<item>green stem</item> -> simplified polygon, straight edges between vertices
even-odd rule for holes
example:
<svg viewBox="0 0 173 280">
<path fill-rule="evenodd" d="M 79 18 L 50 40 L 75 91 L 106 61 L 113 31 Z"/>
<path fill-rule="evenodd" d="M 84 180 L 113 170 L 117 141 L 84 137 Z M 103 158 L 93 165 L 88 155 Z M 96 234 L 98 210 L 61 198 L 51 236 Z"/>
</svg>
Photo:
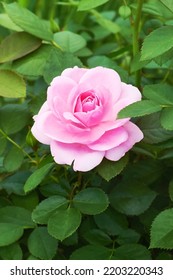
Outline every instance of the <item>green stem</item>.
<svg viewBox="0 0 173 280">
<path fill-rule="evenodd" d="M 0 129 L 0 133 L 10 142 L 16 147 L 23 152 L 23 154 L 27 156 L 33 163 L 34 161 L 30 155 L 20 146 L 14 141 L 3 131 L 1 130 L 3 129 Z"/>
<path fill-rule="evenodd" d="M 139 0 L 137 3 L 137 7 L 136 14 L 134 22 L 133 31 L 133 57 L 137 55 L 139 52 L 139 38 L 140 26 L 141 14 L 142 10 L 143 0 Z M 141 79 L 141 73 L 139 69 L 137 72 L 136 70 L 136 87 L 137 85 L 140 89 Z"/>
</svg>

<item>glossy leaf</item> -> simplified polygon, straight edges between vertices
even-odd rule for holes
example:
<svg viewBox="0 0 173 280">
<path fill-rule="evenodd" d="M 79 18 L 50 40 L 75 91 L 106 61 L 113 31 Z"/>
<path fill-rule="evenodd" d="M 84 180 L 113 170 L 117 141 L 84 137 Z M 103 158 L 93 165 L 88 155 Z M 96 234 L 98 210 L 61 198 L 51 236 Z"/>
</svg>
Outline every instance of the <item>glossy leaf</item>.
<svg viewBox="0 0 173 280">
<path fill-rule="evenodd" d="M 9 98 L 21 98 L 26 96 L 26 86 L 23 78 L 16 73 L 12 71 L 8 70 L 0 70 L 0 96 L 6 97 Z"/>
<path fill-rule="evenodd" d="M 148 188 L 140 182 L 138 183 L 125 181 L 124 183 L 121 183 L 116 186 L 116 188 L 114 188 L 110 194 L 110 202 L 112 207 L 118 211 L 127 215 L 138 215 L 142 213 L 149 208 L 149 207 L 155 198 L 156 197 L 156 193 Z"/>
<path fill-rule="evenodd" d="M 35 224 L 32 222 L 31 217 L 31 213 L 30 211 L 20 207 L 14 206 L 5 206 L 7 207 L 0 208 L 0 223 L 9 223 L 17 225 L 22 227 L 23 228 L 31 228 L 35 227 Z"/>
<path fill-rule="evenodd" d="M 13 33 L 11 34 L 2 41 L 0 45 L 0 63 L 2 63 L 10 61 L 15 60 L 24 56 L 27 54 L 32 52 L 38 48 L 41 44 L 41 40 L 27 33 L 23 32 L 19 32 L 17 33 Z"/>
<path fill-rule="evenodd" d="M 49 234 L 57 239 L 62 241 L 66 238 L 73 234 L 78 228 L 81 222 L 81 214 L 79 210 L 74 208 L 68 208 L 65 210 L 58 210 L 53 214 L 51 216 L 48 222 L 48 230 Z"/>
<path fill-rule="evenodd" d="M 163 127 L 164 128 L 168 130 L 173 130 L 173 105 L 172 107 L 164 108 L 161 113 L 161 124 Z"/>
<path fill-rule="evenodd" d="M 151 229 L 151 235 L 150 248 L 158 248 L 169 249 L 173 249 L 173 209 L 166 209 L 158 214 L 154 221 L 153 221 Z"/>
<path fill-rule="evenodd" d="M 147 100 L 142 100 L 129 105 L 123 109 L 118 113 L 118 117 L 121 118 L 132 117 L 136 117 L 148 115 L 162 110 L 161 106 L 151 101 Z"/>
<path fill-rule="evenodd" d="M 82 0 L 79 2 L 78 11 L 84 11 L 92 9 L 104 4 L 105 3 L 109 1 L 110 0 L 100 0 L 90 1 L 86 0 Z"/>
<path fill-rule="evenodd" d="M 143 94 L 145 97 L 160 105 L 164 106 L 168 105 L 172 105 L 173 107 L 173 97 L 172 93 L 173 91 L 173 87 L 167 84 L 155 84 L 153 85 L 147 85 L 144 87 Z"/>
<path fill-rule="evenodd" d="M 0 238 L 0 246 L 7 246 L 15 242 L 19 239 L 20 239 L 23 234 L 23 228 L 21 226 L 11 223 L 0 223 L 0 233 L 1 231 Z"/>
<path fill-rule="evenodd" d="M 70 257 L 71 260 L 110 260 L 111 253 L 111 249 L 106 247 L 93 245 L 88 245 L 81 247 L 73 252 Z"/>
<path fill-rule="evenodd" d="M 16 133 L 20 131 L 27 125 L 29 118 L 29 113 L 27 109 L 27 105 L 25 104 L 9 104 L 2 106 L 0 109 L 0 128 L 8 135 Z"/>
<path fill-rule="evenodd" d="M 86 46 L 86 42 L 84 38 L 81 36 L 77 34 L 70 31 L 60 31 L 62 32 L 55 33 L 54 36 L 54 40 L 64 51 L 74 53 Z"/>
<path fill-rule="evenodd" d="M 173 26 L 164 26 L 162 27 L 157 29 L 152 32 L 145 38 L 142 48 L 142 53 L 141 60 L 145 60 L 152 59 L 160 55 L 161 55 L 172 48 L 173 48 L 173 40 L 172 36 L 173 30 Z"/>
<path fill-rule="evenodd" d="M 7 172 L 13 172 L 19 169 L 23 161 L 24 157 L 24 155 L 22 151 L 18 148 L 14 146 L 8 151 L 9 152 L 5 155 L 3 163 L 4 164 L 4 168 L 5 168 Z"/>
<path fill-rule="evenodd" d="M 79 209 L 82 213 L 91 215 L 95 215 L 100 213 L 102 212 L 108 207 L 109 201 L 107 196 L 101 189 L 97 188 L 88 188 L 79 192 L 74 196 L 73 201 L 74 206 Z"/>
<path fill-rule="evenodd" d="M 173 6 L 172 3 L 173 5 L 172 0 L 160 0 L 169 10 L 173 12 Z"/>
<path fill-rule="evenodd" d="M 47 229 L 46 227 L 37 227 L 37 228 L 33 230 L 28 239 L 28 247 L 31 254 L 36 257 L 43 260 L 49 260 L 53 258 L 56 252 L 58 243 L 57 240 L 48 234 Z"/>
<path fill-rule="evenodd" d="M 32 218 L 34 222 L 41 224 L 45 224 L 47 223 L 49 218 L 58 208 L 67 207 L 68 203 L 68 201 L 66 198 L 62 196 L 54 195 L 42 201 L 34 210 L 32 214 Z"/>
<path fill-rule="evenodd" d="M 110 181 L 113 178 L 120 174 L 123 170 L 127 164 L 128 162 L 128 156 L 126 155 L 118 161 L 111 161 L 104 159 L 101 163 L 97 168 L 97 171 L 101 177 L 103 177 L 106 181 Z"/>
<path fill-rule="evenodd" d="M 24 186 L 24 191 L 27 192 L 28 192 L 36 188 L 42 181 L 52 168 L 54 165 L 54 163 L 49 163 L 40 168 L 35 171 L 27 180 Z"/>
<path fill-rule="evenodd" d="M 50 41 L 53 39 L 53 35 L 49 28 L 48 24 L 47 24 L 30 11 L 25 8 L 21 7 L 18 3 L 14 2 L 9 4 L 3 3 L 3 6 L 6 12 L 10 18 L 14 23 L 25 31 L 37 37 L 45 40 Z"/>
<path fill-rule="evenodd" d="M 126 244 L 121 246 L 117 248 L 116 248 L 115 252 L 113 256 L 113 259 L 118 260 L 150 260 L 151 258 L 150 252 L 147 248 L 142 245 L 138 244 Z"/>
<path fill-rule="evenodd" d="M 14 243 L 8 246 L 0 247 L 0 257 L 4 260 L 22 260 L 22 258 L 23 254 L 20 246 L 18 243 Z"/>
<path fill-rule="evenodd" d="M 0 25 L 11 30 L 20 32 L 23 31 L 22 29 L 13 22 L 7 14 L 3 13 L 1 13 L 0 16 Z"/>
</svg>

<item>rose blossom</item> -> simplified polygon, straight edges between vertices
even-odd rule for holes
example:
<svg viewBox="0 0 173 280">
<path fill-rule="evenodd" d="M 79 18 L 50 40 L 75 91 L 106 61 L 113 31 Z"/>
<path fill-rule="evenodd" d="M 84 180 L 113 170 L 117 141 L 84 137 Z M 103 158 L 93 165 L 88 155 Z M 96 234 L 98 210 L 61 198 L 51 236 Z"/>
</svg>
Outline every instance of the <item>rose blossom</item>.
<svg viewBox="0 0 173 280">
<path fill-rule="evenodd" d="M 74 171 L 88 171 L 99 165 L 104 157 L 112 161 L 117 161 L 124 156 L 127 151 L 132 148 L 134 144 L 143 138 L 143 134 L 140 129 L 127 118 L 123 119 L 117 119 L 117 115 L 120 110 L 128 105 L 137 101 L 141 100 L 141 94 L 137 88 L 131 85 L 121 82 L 120 78 L 117 72 L 109 68 L 99 67 L 88 69 L 75 67 L 64 70 L 60 76 L 54 78 L 49 87 L 47 93 L 47 100 L 42 106 L 39 112 L 34 118 L 35 123 L 32 128 L 32 132 L 36 139 L 42 143 L 50 145 L 51 152 L 55 161 L 59 164 L 73 164 Z"/>
</svg>

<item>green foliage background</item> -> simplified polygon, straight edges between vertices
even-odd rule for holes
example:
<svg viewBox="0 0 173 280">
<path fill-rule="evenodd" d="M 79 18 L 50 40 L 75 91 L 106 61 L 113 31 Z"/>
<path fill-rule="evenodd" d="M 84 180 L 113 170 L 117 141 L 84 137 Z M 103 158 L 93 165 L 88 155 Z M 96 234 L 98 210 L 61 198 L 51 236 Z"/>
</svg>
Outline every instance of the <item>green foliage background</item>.
<svg viewBox="0 0 173 280">
<path fill-rule="evenodd" d="M 8 259 L 120 259 L 173 259 L 173 107 L 173 7 L 171 0 L 128 0 L 62 1 L 54 0 L 30 1 L 26 0 L 10 1 L 3 0 L 0 7 L 0 159 L 0 259 Z M 100 65 L 114 69 L 120 74 L 122 81 L 135 85 L 143 92 L 143 100 L 129 106 L 120 112 L 119 117 L 132 117 L 145 135 L 144 140 L 133 148 L 128 154 L 118 162 L 103 161 L 97 168 L 87 173 L 77 173 L 67 166 L 60 166 L 54 163 L 47 146 L 38 143 L 29 131 L 33 123 L 32 116 L 37 113 L 46 98 L 46 90 L 52 78 L 60 74 L 64 69 L 75 65 L 89 68 Z"/>
</svg>

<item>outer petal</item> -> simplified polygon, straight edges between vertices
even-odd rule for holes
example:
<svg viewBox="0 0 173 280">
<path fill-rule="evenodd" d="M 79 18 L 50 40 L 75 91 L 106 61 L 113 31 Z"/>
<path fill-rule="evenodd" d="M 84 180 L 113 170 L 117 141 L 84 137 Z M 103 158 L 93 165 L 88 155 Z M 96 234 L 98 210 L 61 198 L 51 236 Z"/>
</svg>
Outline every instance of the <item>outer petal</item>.
<svg viewBox="0 0 173 280">
<path fill-rule="evenodd" d="M 98 151 L 94 151 L 90 149 L 86 146 L 81 144 L 66 144 L 55 141 L 52 141 L 50 147 L 51 145 L 51 152 L 53 156 L 55 161 L 59 164 L 66 164 L 71 165 L 73 162 L 73 169 L 76 171 L 88 171 L 92 169 L 97 166 L 101 162 L 103 158 L 105 153 L 103 152 Z"/>
<path fill-rule="evenodd" d="M 61 74 L 61 76 L 69 77 L 70 78 L 78 83 L 82 77 L 82 76 L 89 70 L 84 68 L 79 68 L 76 66 L 73 68 L 68 68 L 64 70 Z"/>
<path fill-rule="evenodd" d="M 53 112 L 59 117 L 62 116 L 63 112 L 68 111 L 69 111 L 69 109 L 67 105 L 67 100 L 71 92 L 73 92 L 76 88 L 76 82 L 71 79 L 67 77 L 63 77 L 59 76 L 59 77 L 54 78 L 51 84 L 48 88 L 47 95 L 47 99 L 48 105 Z"/>
<path fill-rule="evenodd" d="M 50 139 L 49 137 L 45 135 L 44 130 L 42 130 L 42 128 L 40 116 L 46 114 L 49 110 L 49 108 L 47 102 L 45 102 L 42 106 L 37 115 L 36 115 L 32 118 L 35 120 L 34 124 L 31 129 L 31 131 L 35 138 L 40 142 L 44 144 L 45 144 L 49 145 L 50 143 Z"/>
<path fill-rule="evenodd" d="M 137 87 L 133 86 L 129 84 L 126 84 L 122 82 L 122 90 L 121 95 L 119 99 L 114 106 L 114 114 L 115 118 L 116 116 L 120 110 L 133 103 L 141 100 L 141 94 Z"/>
<path fill-rule="evenodd" d="M 92 89 L 96 89 L 99 87 L 97 86 L 102 87 L 108 90 L 112 95 L 113 99 L 113 103 L 118 99 L 121 93 L 121 81 L 119 76 L 117 72 L 111 69 L 106 68 L 102 67 L 94 67 L 96 68 L 89 69 L 83 76 L 79 82 L 87 85 Z"/>
<path fill-rule="evenodd" d="M 131 122 L 129 122 L 125 124 L 124 127 L 126 130 L 128 134 L 128 138 L 125 142 L 121 144 L 117 147 L 114 148 L 107 151 L 106 152 L 105 157 L 110 160 L 114 161 L 118 161 L 121 157 L 123 157 L 127 151 L 131 149 L 134 145 L 136 143 L 142 140 L 143 138 L 143 134 L 141 130 L 134 124 Z"/>
<path fill-rule="evenodd" d="M 112 122 L 105 122 L 101 123 L 98 125 L 91 128 L 85 127 L 77 124 L 74 124 L 69 121 L 63 122 L 59 120 L 50 112 L 48 112 L 45 116 L 41 116 L 39 117 L 43 119 L 41 121 L 40 119 L 41 131 L 45 131 L 43 133 L 53 140 L 55 140 L 64 143 L 80 143 L 88 145 L 89 144 L 93 142 L 98 140 L 105 132 L 121 126 L 125 123 L 128 121 L 125 119 L 119 120 Z"/>
<path fill-rule="evenodd" d="M 105 132 L 105 134 L 104 135 L 100 137 L 100 139 L 90 144 L 89 147 L 90 148 L 94 150 L 105 151 L 113 148 L 120 145 L 122 143 L 126 141 L 128 137 L 128 133 L 126 131 L 123 127 L 121 127 Z"/>
</svg>

